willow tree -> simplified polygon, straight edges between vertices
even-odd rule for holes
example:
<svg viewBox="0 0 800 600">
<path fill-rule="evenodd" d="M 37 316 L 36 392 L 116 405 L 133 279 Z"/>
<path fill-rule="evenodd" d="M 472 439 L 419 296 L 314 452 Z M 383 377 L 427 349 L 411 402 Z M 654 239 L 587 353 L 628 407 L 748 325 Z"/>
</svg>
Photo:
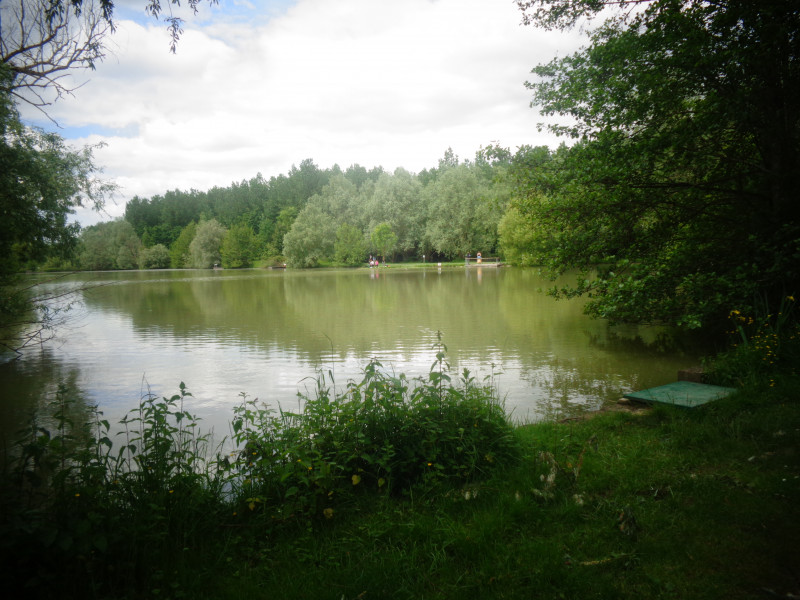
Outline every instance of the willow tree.
<svg viewBox="0 0 800 600">
<path fill-rule="evenodd" d="M 715 325 L 732 309 L 748 308 L 757 296 L 773 301 L 800 288 L 800 4 L 792 0 L 614 0 L 535 0 L 518 2 L 528 23 L 549 28 L 566 28 L 601 14 L 608 17 L 592 31 L 590 44 L 579 52 L 533 68 L 533 102 L 544 114 L 566 117 L 551 129 L 573 140 L 571 149 L 562 148 L 544 170 L 531 171 L 516 207 L 547 233 L 538 242 L 539 259 L 556 275 L 578 267 L 583 273 L 574 286 L 558 291 L 567 295 L 588 294 L 590 314 L 622 321 L 666 321 L 694 328 Z"/>
</svg>

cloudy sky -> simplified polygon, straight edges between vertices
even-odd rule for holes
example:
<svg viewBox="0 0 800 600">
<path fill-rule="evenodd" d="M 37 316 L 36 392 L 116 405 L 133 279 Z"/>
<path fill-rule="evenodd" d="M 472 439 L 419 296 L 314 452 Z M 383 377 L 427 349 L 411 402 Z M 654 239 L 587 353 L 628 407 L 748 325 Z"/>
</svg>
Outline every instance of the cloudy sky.
<svg viewBox="0 0 800 600">
<path fill-rule="evenodd" d="M 148 197 L 173 189 L 207 189 L 263 174 L 266 178 L 284 173 L 308 157 L 323 169 L 338 163 L 344 169 L 355 162 L 368 168 L 380 165 L 390 172 L 399 166 L 414 172 L 434 166 L 449 146 L 462 158 L 472 158 L 479 148 L 495 142 L 512 149 L 524 144 L 556 146 L 558 140 L 536 128 L 542 117 L 529 106 L 530 93 L 524 86 L 534 65 L 574 51 L 582 41 L 578 33 L 547 32 L 522 26 L 514 0 L 220 0 L 216 8 L 202 3 L 199 17 L 188 16 L 176 56 L 169 53 L 169 39 L 164 24 L 144 15 L 144 0 L 117 0 L 117 32 L 109 38 L 110 54 L 72 98 L 59 101 L 49 110 L 62 136 L 78 145 L 106 142 L 95 160 L 121 189 L 102 220 L 123 214 L 125 201 L 133 196 Z M 22 115 L 51 131 L 56 127 L 27 110 Z M 81 213 L 79 219 L 87 225 L 99 217 Z"/>
</svg>

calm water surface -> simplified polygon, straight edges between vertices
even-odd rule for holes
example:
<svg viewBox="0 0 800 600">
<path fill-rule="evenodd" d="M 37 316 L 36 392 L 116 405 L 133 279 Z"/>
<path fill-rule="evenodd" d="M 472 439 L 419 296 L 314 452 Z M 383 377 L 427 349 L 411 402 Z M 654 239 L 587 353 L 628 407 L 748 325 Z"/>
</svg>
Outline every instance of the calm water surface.
<svg viewBox="0 0 800 600">
<path fill-rule="evenodd" d="M 193 395 L 187 408 L 204 419 L 204 426 L 222 436 L 228 433 L 227 423 L 241 391 L 271 405 L 293 409 L 298 406 L 298 393 L 315 387 L 314 377 L 321 371 L 340 388 L 350 379 L 360 379 L 363 367 L 375 357 L 387 370 L 413 377 L 426 374 L 435 360 L 437 332 L 441 330 L 453 375 L 467 367 L 479 380 L 492 375 L 514 419 L 532 421 L 577 410 L 595 409 L 629 391 L 675 381 L 677 370 L 697 363 L 697 356 L 661 344 L 664 329 L 639 327 L 614 328 L 583 316 L 581 301 L 556 301 L 538 291 L 549 284 L 532 270 L 505 268 L 405 269 L 389 267 L 378 270 L 282 271 L 178 271 L 81 274 L 44 285 L 57 289 L 87 284 L 103 284 L 83 293 L 55 341 L 28 351 L 21 359 L 0 364 L 0 415 L 6 432 L 25 414 L 53 396 L 59 382 L 70 385 L 114 421 L 133 408 L 148 389 L 159 395 L 173 395 L 184 381 Z"/>
</svg>

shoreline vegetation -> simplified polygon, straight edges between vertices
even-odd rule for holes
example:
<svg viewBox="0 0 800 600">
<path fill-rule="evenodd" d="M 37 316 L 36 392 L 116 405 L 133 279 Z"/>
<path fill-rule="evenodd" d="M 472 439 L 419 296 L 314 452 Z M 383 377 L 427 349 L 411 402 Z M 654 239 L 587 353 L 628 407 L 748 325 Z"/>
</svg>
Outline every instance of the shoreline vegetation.
<svg viewBox="0 0 800 600">
<path fill-rule="evenodd" d="M 607 411 L 587 419 L 511 425 L 492 380 L 478 381 L 467 371 L 451 375 L 442 341 L 428 376 L 410 381 L 371 362 L 360 381 L 336 387 L 321 373 L 301 412 L 272 411 L 243 394 L 230 422 L 232 450 L 211 446 L 185 405 L 192 394 L 183 385 L 173 398 L 146 397 L 120 424 L 123 432 L 113 436 L 102 414 L 61 388 L 49 419 L 40 414 L 4 462 L 1 500 L 3 515 L 0 561 L 15 587 L 31 598 L 555 598 L 790 598 L 799 593 L 800 404 L 798 400 L 798 326 L 795 319 L 771 318 L 755 323 L 734 311 L 730 317 L 742 342 L 706 366 L 712 382 L 738 386 L 736 395 L 692 410 L 661 406 L 639 411 Z"/>
</svg>

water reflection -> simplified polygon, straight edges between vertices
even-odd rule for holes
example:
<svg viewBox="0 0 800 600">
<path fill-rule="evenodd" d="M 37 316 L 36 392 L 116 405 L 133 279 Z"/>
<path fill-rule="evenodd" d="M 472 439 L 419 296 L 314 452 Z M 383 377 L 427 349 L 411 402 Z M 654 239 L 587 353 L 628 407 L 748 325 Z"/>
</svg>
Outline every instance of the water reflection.
<svg viewBox="0 0 800 600">
<path fill-rule="evenodd" d="M 516 419 L 531 420 L 581 407 L 595 408 L 629 390 L 674 381 L 677 371 L 696 362 L 693 352 L 666 345 L 666 331 L 653 328 L 612 328 L 583 316 L 580 301 L 556 301 L 536 291 L 545 284 L 533 270 L 487 268 L 410 270 L 385 268 L 341 271 L 182 271 L 88 274 L 59 285 L 100 284 L 83 294 L 83 308 L 74 314 L 80 327 L 64 333 L 61 344 L 43 353 L 30 352 L 23 360 L 1 367 L 4 384 L 4 404 L 24 405 L 33 401 L 13 396 L 39 397 L 53 390 L 52 383 L 20 392 L 12 391 L 33 372 L 42 381 L 54 381 L 68 372 L 77 372 L 76 384 L 112 418 L 122 417 L 148 389 L 160 395 L 172 395 L 183 380 L 195 396 L 191 408 L 224 435 L 231 409 L 241 391 L 273 405 L 296 406 L 298 390 L 319 370 L 330 372 L 338 385 L 360 378 L 362 369 L 372 357 L 395 371 L 414 377 L 427 373 L 435 358 L 434 341 L 441 330 L 455 374 L 467 367 L 478 379 L 493 377 Z"/>
</svg>

